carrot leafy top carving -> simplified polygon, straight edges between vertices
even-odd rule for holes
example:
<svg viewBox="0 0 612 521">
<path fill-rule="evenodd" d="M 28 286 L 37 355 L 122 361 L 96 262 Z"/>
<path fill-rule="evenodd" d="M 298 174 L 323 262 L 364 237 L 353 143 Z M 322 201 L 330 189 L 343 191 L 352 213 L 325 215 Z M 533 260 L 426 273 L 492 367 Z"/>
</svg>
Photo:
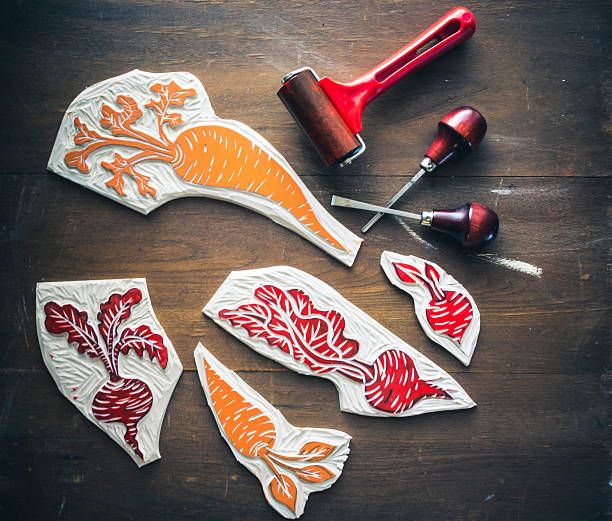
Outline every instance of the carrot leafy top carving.
<svg viewBox="0 0 612 521">
<path fill-rule="evenodd" d="M 134 169 L 137 163 L 147 160 L 158 160 L 170 163 L 174 156 L 174 147 L 164 131 L 164 124 L 175 128 L 183 123 L 182 115 L 177 112 L 171 112 L 171 107 L 180 107 L 184 105 L 187 98 L 196 96 L 195 88 L 184 89 L 171 80 L 168 84 L 155 83 L 149 89 L 159 97 L 153 97 L 143 106 L 156 112 L 158 137 L 143 131 L 133 126 L 143 117 L 143 112 L 134 98 L 124 94 L 117 96 L 116 100 L 119 110 L 107 104 L 102 106 L 99 124 L 110 131 L 110 136 L 89 128 L 78 116 L 73 120 L 77 131 L 74 137 L 74 143 L 79 146 L 86 145 L 83 148 L 72 150 L 65 154 L 64 160 L 68 167 L 75 168 L 82 173 L 89 173 L 88 156 L 97 150 L 109 146 L 120 146 L 132 148 L 140 151 L 129 157 L 123 157 L 120 153 L 115 153 L 113 162 L 103 161 L 99 164 L 114 176 L 105 183 L 122 196 L 126 195 L 124 189 L 124 175 L 134 178 L 140 195 L 156 197 L 156 189 L 149 184 L 150 178 Z"/>
<path fill-rule="evenodd" d="M 155 111 L 157 115 L 160 132 L 164 132 L 161 128 L 164 123 L 174 127 L 183 123 L 181 114 L 168 112 L 169 107 L 174 106 L 184 106 L 185 100 L 189 97 L 194 97 L 197 92 L 193 89 L 183 89 L 172 80 L 168 85 L 157 83 L 151 87 L 151 91 L 159 95 L 159 100 L 152 99 L 144 106 Z"/>
</svg>

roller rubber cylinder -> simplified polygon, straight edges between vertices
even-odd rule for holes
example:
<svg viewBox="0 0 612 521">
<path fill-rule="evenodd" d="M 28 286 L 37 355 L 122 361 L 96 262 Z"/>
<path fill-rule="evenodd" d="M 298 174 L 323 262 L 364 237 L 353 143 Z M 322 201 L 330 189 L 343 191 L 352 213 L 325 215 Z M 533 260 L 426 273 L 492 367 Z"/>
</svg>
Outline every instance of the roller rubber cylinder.
<svg viewBox="0 0 612 521">
<path fill-rule="evenodd" d="M 280 89 L 277 94 L 298 124 L 310 139 L 327 166 L 331 166 L 342 162 L 360 148 L 361 144 L 346 124 L 341 116 L 318 83 L 316 78 L 310 70 L 304 70 L 296 74 L 287 80 Z"/>
</svg>

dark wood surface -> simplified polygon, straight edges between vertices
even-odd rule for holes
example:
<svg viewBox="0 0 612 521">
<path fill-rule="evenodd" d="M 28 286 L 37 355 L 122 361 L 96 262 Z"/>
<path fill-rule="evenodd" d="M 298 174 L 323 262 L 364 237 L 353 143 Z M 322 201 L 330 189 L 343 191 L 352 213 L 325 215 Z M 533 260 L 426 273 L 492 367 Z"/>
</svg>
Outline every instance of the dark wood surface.
<svg viewBox="0 0 612 521">
<path fill-rule="evenodd" d="M 341 479 L 330 490 L 310 497 L 304 519 L 517 520 L 598 520 L 609 515 L 609 288 L 606 268 L 610 229 L 606 218 L 610 166 L 610 11 L 606 2 L 471 2 L 479 26 L 473 40 L 407 80 L 368 108 L 363 122 L 367 153 L 348 169 L 326 171 L 276 96 L 282 74 L 304 64 L 340 80 L 356 76 L 399 47 L 454 4 L 447 2 L 294 2 L 10 1 L 0 7 L 0 52 L 3 73 L 0 175 L 0 518 L 8 520 L 237 520 L 280 519 L 266 504 L 258 481 L 232 457 L 205 405 L 192 360 L 193 349 L 200 340 L 297 425 L 338 428 L 352 435 L 351 453 Z M 44 170 L 64 109 L 85 86 L 134 68 L 153 71 L 186 70 L 201 78 L 219 115 L 248 123 L 278 147 L 326 207 L 333 192 L 381 204 L 414 171 L 440 117 L 456 105 L 473 104 L 486 115 L 490 128 L 480 151 L 423 181 L 399 207 L 409 210 L 456 206 L 473 199 L 493 207 L 501 217 L 501 233 L 490 253 L 541 267 L 542 278 L 499 267 L 420 230 L 433 248 L 418 242 L 394 218 L 386 218 L 369 233 L 353 268 L 349 270 L 306 241 L 251 211 L 212 200 L 176 200 L 145 217 Z M 479 405 L 476 409 L 404 419 L 375 419 L 341 413 L 331 383 L 298 375 L 254 353 L 201 316 L 200 310 L 230 271 L 281 264 L 293 265 L 322 279 L 454 375 Z M 89 423 L 58 392 L 40 357 L 34 318 L 34 287 L 38 281 L 146 276 L 156 312 L 186 368 L 168 409 L 161 435 L 162 460 L 139 470 L 108 437 Z M 483 316 L 479 344 L 469 369 L 427 339 L 416 322 L 411 299 L 387 283 L 378 263 L 384 249 L 423 256 L 441 264 L 472 292 Z M 335 207 L 331 212 L 356 233 L 368 215 Z"/>
</svg>

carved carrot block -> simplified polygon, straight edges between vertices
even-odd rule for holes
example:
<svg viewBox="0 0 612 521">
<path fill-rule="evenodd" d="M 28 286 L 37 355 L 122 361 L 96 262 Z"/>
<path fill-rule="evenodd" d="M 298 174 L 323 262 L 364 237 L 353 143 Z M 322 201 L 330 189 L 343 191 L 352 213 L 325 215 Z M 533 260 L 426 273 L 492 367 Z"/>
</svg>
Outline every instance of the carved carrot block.
<svg viewBox="0 0 612 521">
<path fill-rule="evenodd" d="M 48 164 L 49 170 L 145 214 L 173 199 L 190 196 L 205 196 L 242 205 L 264 215 L 302 236 L 345 264 L 351 266 L 362 241 L 336 220 L 321 206 L 280 153 L 258 133 L 238 121 L 220 119 L 215 114 L 203 86 L 195 76 L 184 72 L 156 74 L 135 70 L 126 74 L 96 84 L 83 91 L 70 105 L 65 115 Z"/>
<path fill-rule="evenodd" d="M 467 366 L 470 362 L 476 345 L 480 329 L 480 313 L 472 297 L 460 283 L 436 264 L 414 256 L 404 256 L 386 250 L 381 257 L 381 266 L 392 284 L 413 296 L 416 315 L 421 326 L 429 338 L 443 347 Z"/>
<path fill-rule="evenodd" d="M 339 393 L 341 410 L 372 416 L 410 416 L 435 411 L 470 408 L 476 405 L 453 378 L 430 360 L 393 334 L 322 281 L 302 271 L 286 266 L 272 268 L 232 272 L 202 311 L 218 324 L 257 352 L 299 373 L 327 378 L 335 384 Z"/>
<path fill-rule="evenodd" d="M 119 280 L 87 281 L 44 283 L 37 284 L 37 329 L 43 360 L 61 392 L 84 416 L 114 439 L 132 458 L 139 467 L 160 458 L 159 449 L 159 435 L 166 408 L 173 390 L 182 371 L 182 366 L 169 339 L 154 314 L 144 278 Z"/>
<path fill-rule="evenodd" d="M 221 433 L 237 460 L 257 476 L 262 485 L 265 497 L 271 506 L 286 518 L 297 518 L 303 513 L 306 502 L 310 493 L 324 490 L 332 486 L 340 476 L 349 451 L 350 436 L 338 430 L 311 428 L 298 428 L 289 423 L 282 414 L 233 372 L 223 365 L 199 343 L 194 353 L 198 374 L 208 402 Z"/>
</svg>

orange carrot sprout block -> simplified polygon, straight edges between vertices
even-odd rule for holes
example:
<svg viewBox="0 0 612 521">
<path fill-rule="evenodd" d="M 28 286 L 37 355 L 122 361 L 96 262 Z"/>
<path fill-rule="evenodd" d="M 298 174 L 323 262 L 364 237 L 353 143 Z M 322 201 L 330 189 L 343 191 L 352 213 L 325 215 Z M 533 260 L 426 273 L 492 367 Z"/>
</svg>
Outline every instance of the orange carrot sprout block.
<svg viewBox="0 0 612 521">
<path fill-rule="evenodd" d="M 306 502 L 310 493 L 324 490 L 332 486 L 340 476 L 349 451 L 350 436 L 341 431 L 317 428 L 298 428 L 289 423 L 280 412 L 232 371 L 219 362 L 202 344 L 198 344 L 194 353 L 198 373 L 208 403 L 223 437 L 230 447 L 236 459 L 256 475 L 262 484 L 264 495 L 271 506 L 286 518 L 297 518 L 303 513 Z"/>
<path fill-rule="evenodd" d="M 232 202 L 260 213 L 302 236 L 348 266 L 352 265 L 362 241 L 330 215 L 319 203 L 280 153 L 258 133 L 238 121 L 221 119 L 215 115 L 203 86 L 196 77 L 188 73 L 151 73 L 135 70 L 126 74 L 100 82 L 84 90 L 70 105 L 65 115 L 48 164 L 49 170 L 145 214 L 173 199 L 190 196 L 203 196 Z"/>
</svg>

